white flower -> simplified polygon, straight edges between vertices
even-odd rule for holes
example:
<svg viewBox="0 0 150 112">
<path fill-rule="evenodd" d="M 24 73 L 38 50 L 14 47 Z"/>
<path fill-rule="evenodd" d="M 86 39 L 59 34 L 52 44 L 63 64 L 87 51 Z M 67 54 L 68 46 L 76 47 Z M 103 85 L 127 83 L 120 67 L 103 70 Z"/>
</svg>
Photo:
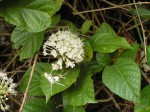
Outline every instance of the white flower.
<svg viewBox="0 0 150 112">
<path fill-rule="evenodd" d="M 66 63 L 66 68 L 68 68 L 70 66 L 72 69 L 75 65 L 74 62 L 69 60 L 70 59 L 66 59 L 65 65 Z"/>
<path fill-rule="evenodd" d="M 52 57 L 59 59 L 54 63 L 52 64 L 53 70 L 55 70 L 62 69 L 63 63 L 66 65 L 66 68 L 70 67 L 73 68 L 77 62 L 78 63 L 79 63 L 83 61 L 84 53 L 83 47 L 84 45 L 80 38 L 75 34 L 67 30 L 65 31 L 59 31 L 56 33 L 51 35 L 48 40 L 44 43 L 43 48 L 43 53 L 45 56 L 48 55 L 54 56 Z"/>
<path fill-rule="evenodd" d="M 51 52 L 52 56 L 56 58 L 58 55 L 59 54 L 55 51 L 57 50 L 51 50 Z"/>
<path fill-rule="evenodd" d="M 16 93 L 15 89 L 17 85 L 14 83 L 13 84 L 13 79 L 9 78 L 8 78 L 6 73 L 0 71 L 0 107 L 2 111 L 10 110 L 8 109 L 11 107 L 4 102 L 8 100 L 8 96 L 11 95 L 17 95 L 17 91 Z"/>
<path fill-rule="evenodd" d="M 7 76 L 7 74 L 0 71 L 0 78 Z"/>
<path fill-rule="evenodd" d="M 52 70 L 50 74 L 49 74 L 45 72 L 44 75 L 45 78 L 50 82 L 51 90 L 51 95 L 52 93 L 52 86 L 53 84 L 57 84 L 61 86 L 65 86 L 65 85 L 60 83 L 60 79 L 65 79 L 65 75 L 69 72 L 67 72 L 63 75 L 62 76 L 62 71 L 60 74 L 56 75 L 52 74 L 53 71 Z"/>
</svg>

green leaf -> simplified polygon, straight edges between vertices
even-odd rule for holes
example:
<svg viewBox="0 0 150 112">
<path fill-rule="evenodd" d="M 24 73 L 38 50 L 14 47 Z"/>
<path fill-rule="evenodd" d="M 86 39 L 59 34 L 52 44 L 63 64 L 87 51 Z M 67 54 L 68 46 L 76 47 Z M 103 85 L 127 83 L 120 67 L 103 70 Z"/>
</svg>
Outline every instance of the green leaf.
<svg viewBox="0 0 150 112">
<path fill-rule="evenodd" d="M 123 57 L 135 59 L 136 56 L 139 49 L 139 44 L 137 43 L 133 43 L 132 45 L 131 43 L 131 47 L 134 49 L 130 49 L 124 50 L 122 54 L 121 53 L 121 57 Z"/>
<path fill-rule="evenodd" d="M 146 46 L 147 52 L 147 63 L 150 67 L 150 46 Z"/>
<path fill-rule="evenodd" d="M 31 83 L 29 87 L 28 94 L 32 96 L 38 96 L 43 95 L 43 94 L 42 90 L 40 86 L 41 84 L 41 80 L 40 82 L 41 78 L 41 74 L 42 76 L 44 72 L 50 72 L 50 69 L 48 68 L 52 67 L 48 64 L 44 63 L 37 63 L 35 67 L 34 73 L 32 78 Z M 19 86 L 20 91 L 22 91 L 24 93 L 26 89 L 30 75 L 32 67 L 30 67 L 25 73 L 22 80 L 20 87 Z"/>
<path fill-rule="evenodd" d="M 112 35 L 116 36 L 116 33 L 115 32 L 109 24 L 105 22 L 104 21 L 99 29 L 97 29 L 96 34 L 103 33 L 108 33 Z"/>
<path fill-rule="evenodd" d="M 89 39 L 85 39 L 84 42 L 84 54 L 85 52 L 84 57 L 84 61 L 87 62 L 91 61 L 91 60 L 93 56 L 93 51 L 91 46 L 88 40 Z"/>
<path fill-rule="evenodd" d="M 44 8 L 43 6 L 43 10 L 46 11 L 48 14 L 51 15 L 51 16 L 54 15 L 56 12 L 59 11 L 59 9 L 60 9 L 64 1 L 64 0 L 43 0 L 38 2 L 42 2 L 42 3 L 47 4 L 47 7 Z M 37 5 L 40 5 L 41 4 L 36 2 Z M 46 3 L 46 1 L 48 2 Z M 38 1 L 38 0 L 37 0 Z"/>
<path fill-rule="evenodd" d="M 7 0 L 8 1 L 3 1 L 0 7 L 0 16 L 1 16 L 8 22 L 15 25 L 20 26 L 26 29 L 27 31 L 32 32 L 39 32 L 44 30 L 50 26 L 51 22 L 51 16 L 57 11 L 58 11 L 61 6 L 63 1 L 61 0 L 26 0 Z"/>
<path fill-rule="evenodd" d="M 39 50 L 42 44 L 44 35 L 44 30 L 43 32 L 31 33 L 33 32 L 28 32 L 22 28 L 20 27 L 16 27 L 12 34 L 11 40 L 13 43 L 14 48 L 18 49 L 19 47 L 23 47 L 22 48 L 19 54 L 20 56 L 20 60 L 26 59 L 32 57 L 33 57 L 33 56 L 35 53 L 36 52 Z"/>
<path fill-rule="evenodd" d="M 68 105 L 79 106 L 84 105 L 88 103 L 96 103 L 95 98 L 94 92 L 93 81 L 91 78 L 92 75 L 91 72 L 87 71 L 84 70 L 84 71 L 80 76 L 78 79 L 78 80 L 75 85 L 74 85 L 68 89 L 63 92 L 63 103 L 64 105 Z"/>
<path fill-rule="evenodd" d="M 90 41 L 93 51 L 96 51 L 104 53 L 110 53 L 115 51 L 116 49 L 121 48 L 127 49 L 131 49 L 130 45 L 127 42 L 124 38 L 117 36 L 116 36 L 115 32 L 111 27 L 110 25 L 104 22 L 105 23 L 102 23 L 101 27 L 97 30 L 95 35 L 93 35 Z"/>
<path fill-rule="evenodd" d="M 149 10 L 145 8 L 139 7 L 138 10 L 140 16 L 145 19 L 150 19 L 150 10 Z M 136 15 L 137 15 L 137 13 L 136 9 L 132 9 L 133 14 Z"/>
<path fill-rule="evenodd" d="M 104 53 L 109 53 L 113 52 L 119 48 L 130 49 L 131 49 L 130 45 L 128 43 L 124 38 L 112 35 L 111 33 L 97 33 L 99 34 L 95 34 L 94 37 L 93 35 L 90 41 L 93 51 L 96 51 Z"/>
<path fill-rule="evenodd" d="M 46 103 L 51 97 L 51 96 L 55 95 L 55 94 L 60 92 L 63 91 L 69 87 L 76 81 L 79 74 L 80 70 L 79 68 L 74 68 L 72 69 L 66 69 L 59 71 L 61 70 L 54 71 L 50 74 L 53 76 L 57 76 L 61 75 L 65 78 L 60 78 L 59 82 L 55 83 L 51 85 L 51 83 L 43 76 L 42 75 L 41 82 L 41 87 L 43 92 L 46 97 Z M 50 70 L 52 70 L 52 67 L 49 67 Z M 50 73 L 49 71 L 48 73 Z"/>
<path fill-rule="evenodd" d="M 82 34 L 86 34 L 91 26 L 92 25 L 92 21 L 90 20 L 88 20 L 84 22 L 81 29 Z"/>
<path fill-rule="evenodd" d="M 113 92 L 123 98 L 127 100 L 135 102 L 139 102 L 140 101 L 140 97 L 141 79 L 141 75 L 140 70 L 138 66 L 134 61 L 133 59 L 129 58 L 120 58 L 111 66 L 106 66 L 103 72 L 102 79 L 105 85 Z"/>
<path fill-rule="evenodd" d="M 144 88 L 141 93 L 141 102 L 138 104 L 136 104 L 135 109 L 135 111 L 133 112 L 150 112 L 150 85 L 149 85 L 145 87 Z"/>
<path fill-rule="evenodd" d="M 109 55 L 110 54 L 101 53 L 97 53 L 96 55 L 96 59 L 99 64 L 100 65 L 105 67 L 106 66 L 110 65 L 111 63 L 111 59 Z"/>
<path fill-rule="evenodd" d="M 23 110 L 23 112 L 57 112 L 56 108 L 53 102 L 49 101 L 50 102 L 46 103 L 44 98 L 34 98 L 36 99 L 28 100 Z"/>
<path fill-rule="evenodd" d="M 91 71 L 92 74 L 94 74 L 103 70 L 104 66 L 102 66 L 96 61 L 92 61 L 94 60 L 90 61 L 90 62 L 86 64 L 85 68 L 90 71 Z"/>
<path fill-rule="evenodd" d="M 52 18 L 52 21 L 51 26 L 53 26 L 57 25 L 60 21 L 61 15 L 59 13 L 58 15 L 54 15 Z"/>
<path fill-rule="evenodd" d="M 65 25 L 69 27 L 73 33 L 74 32 L 77 33 L 77 28 L 75 24 L 70 21 L 66 20 L 61 20 L 60 24 L 61 22 L 61 25 Z"/>
<path fill-rule="evenodd" d="M 85 112 L 84 107 L 82 106 L 74 106 L 69 105 L 65 106 L 65 107 L 63 112 Z"/>
</svg>

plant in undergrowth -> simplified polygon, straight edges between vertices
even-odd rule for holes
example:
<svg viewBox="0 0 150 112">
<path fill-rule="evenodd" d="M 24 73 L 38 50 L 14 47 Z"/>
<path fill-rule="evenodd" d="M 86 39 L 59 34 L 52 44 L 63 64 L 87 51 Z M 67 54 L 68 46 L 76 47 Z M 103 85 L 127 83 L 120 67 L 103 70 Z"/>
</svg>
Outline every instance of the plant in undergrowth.
<svg viewBox="0 0 150 112">
<path fill-rule="evenodd" d="M 15 95 L 16 96 L 17 95 L 17 91 L 15 90 L 17 86 L 17 84 L 13 83 L 13 79 L 8 77 L 7 74 L 1 71 L 0 72 L 0 107 L 2 111 L 6 111 L 10 109 L 10 105 L 6 103 L 7 101 L 8 99 L 9 101 L 9 96 Z"/>
<path fill-rule="evenodd" d="M 81 32 L 79 32 L 74 24 L 66 20 L 60 20 L 60 15 L 56 15 L 56 13 L 62 5 L 63 0 L 46 0 L 42 1 L 34 0 L 22 0 L 14 2 L 16 0 L 2 0 L 0 3 L 0 16 L 6 21 L 16 26 L 12 33 L 11 38 L 13 45 L 14 49 L 19 49 L 18 53 L 20 57 L 20 61 L 33 57 L 37 53 L 49 59 L 45 61 L 36 62 L 35 66 L 30 66 L 26 71 L 22 79 L 18 90 L 25 94 L 28 87 L 28 95 L 32 98 L 27 100 L 27 103 L 23 107 L 23 112 L 46 112 L 50 111 L 54 112 L 58 112 L 62 111 L 67 112 L 75 111 L 79 112 L 85 112 L 84 108 L 83 106 L 89 103 L 97 103 L 98 101 L 95 97 L 94 87 L 92 78 L 93 74 L 102 73 L 102 81 L 104 84 L 110 91 L 124 99 L 132 102 L 136 104 L 141 104 L 142 101 L 144 106 L 150 106 L 145 104 L 148 100 L 144 101 L 149 95 L 149 86 L 143 89 L 141 94 L 141 75 L 140 70 L 138 64 L 134 61 L 139 47 L 138 43 L 129 44 L 124 37 L 118 36 L 110 25 L 105 22 L 101 24 L 101 27 L 97 29 L 96 33 L 88 38 L 83 38 L 85 37 L 80 35 L 86 35 L 92 23 L 91 21 L 87 20 L 82 26 Z M 9 106 L 5 104 L 8 94 L 16 95 L 16 91 L 13 89 L 17 86 L 3 73 L 0 73 L 2 79 L 0 88 L 2 89 L 2 97 L 0 98 L 1 110 L 5 111 L 9 109 Z M 53 31 L 53 27 L 57 26 L 60 22 L 64 24 L 64 29 L 58 29 L 58 31 Z M 134 108 L 139 112 L 143 112 L 138 110 L 143 110 L 143 107 L 137 106 Z M 52 31 L 55 33 L 48 34 L 48 38 L 47 40 L 46 30 Z M 56 107 L 60 105 L 64 106 L 60 110 Z M 118 54 L 113 57 L 109 56 L 113 54 Z M 118 50 L 123 49 L 121 53 Z M 29 76 L 33 73 L 32 77 Z M 60 104 L 56 104 L 57 101 Z M 144 96 L 146 93 L 147 97 Z"/>
<path fill-rule="evenodd" d="M 137 50 L 130 46 L 126 40 L 122 37 L 117 36 L 114 31 L 107 23 L 103 23 L 101 27 L 97 31 L 91 38 L 83 38 L 78 35 L 80 34 L 73 33 L 73 31 L 67 29 L 59 31 L 55 33 L 51 34 L 45 42 L 44 42 L 42 51 L 44 56 L 51 56 L 53 62 L 43 63 L 41 62 L 36 64 L 33 77 L 29 88 L 28 94 L 32 96 L 39 96 L 44 95 L 46 99 L 44 101 L 49 102 L 53 96 L 61 92 L 63 94 L 58 97 L 62 98 L 61 104 L 64 105 L 64 111 L 70 108 L 69 105 L 75 107 L 80 110 L 81 109 L 77 107 L 81 107 L 88 103 L 97 103 L 97 100 L 95 99 L 93 81 L 91 78 L 93 74 L 96 74 L 98 72 L 103 71 L 102 78 L 104 84 L 113 92 L 123 98 L 127 100 L 132 101 L 136 103 L 140 102 L 140 93 L 141 77 L 140 70 L 138 66 L 134 61 Z M 28 82 L 31 71 L 30 67 L 25 74 L 23 78 L 22 82 L 20 86 L 20 91 L 25 92 Z M 116 57 L 114 63 L 109 55 L 109 54 L 114 52 L 119 48 L 127 49 L 120 56 Z M 96 66 L 97 71 L 95 71 L 95 62 L 89 66 L 88 65 L 96 60 L 97 64 L 97 68 Z M 25 108 L 31 104 L 26 103 Z M 94 52 L 97 55 L 93 55 Z M 34 102 L 34 99 L 31 101 Z"/>
</svg>

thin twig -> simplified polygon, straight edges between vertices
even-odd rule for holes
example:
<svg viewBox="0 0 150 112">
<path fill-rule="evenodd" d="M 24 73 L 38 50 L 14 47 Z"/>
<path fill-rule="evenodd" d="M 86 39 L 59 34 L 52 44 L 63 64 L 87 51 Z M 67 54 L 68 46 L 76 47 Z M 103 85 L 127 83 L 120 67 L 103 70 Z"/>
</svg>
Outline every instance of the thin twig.
<svg viewBox="0 0 150 112">
<path fill-rule="evenodd" d="M 101 25 L 99 20 L 95 12 L 92 13 L 99 27 Z M 89 0 L 88 3 L 88 4 L 91 9 L 93 9 L 93 7 L 91 3 L 90 2 Z"/>
<path fill-rule="evenodd" d="M 146 40 L 145 31 L 141 20 L 137 6 L 135 2 L 135 0 L 133 0 L 136 10 L 137 14 L 141 27 L 143 36 L 144 44 L 145 57 L 147 60 L 146 56 L 147 57 L 146 44 Z"/>
<path fill-rule="evenodd" d="M 104 89 L 111 99 L 114 103 L 117 109 L 118 108 L 120 111 L 120 107 L 117 103 L 113 95 L 112 96 L 112 92 L 111 94 L 105 87 Z"/>
<path fill-rule="evenodd" d="M 121 29 L 120 27 L 117 33 L 118 36 L 121 32 L 122 30 L 122 29 L 126 27 L 128 25 L 134 20 L 133 19 L 129 20 L 127 23 L 123 23 L 121 27 Z"/>
<path fill-rule="evenodd" d="M 137 30 L 137 32 L 139 36 L 142 47 L 144 47 L 143 37 L 142 36 L 139 28 L 138 25 L 136 18 L 133 16 L 133 21 L 134 19 L 135 26 Z"/>
<path fill-rule="evenodd" d="M 96 89 L 95 96 L 96 96 L 100 93 L 101 89 L 102 91 L 105 86 L 103 84 L 100 88 L 99 86 L 97 91 Z"/>
<path fill-rule="evenodd" d="M 112 101 L 112 98 L 110 97 L 106 99 L 96 100 L 98 103 L 103 103 L 107 102 Z"/>
<path fill-rule="evenodd" d="M 108 104 L 100 109 L 100 110 L 97 111 L 99 112 L 106 112 L 106 110 L 109 106 L 110 107 L 114 105 L 111 103 L 109 104 Z"/>
<path fill-rule="evenodd" d="M 94 9 L 85 11 L 75 12 L 72 14 L 77 15 L 85 13 L 95 12 L 100 11 L 109 10 L 113 9 L 120 8 L 128 6 L 131 6 L 137 4 L 141 5 L 144 4 L 150 4 L 150 2 L 137 2 L 139 3 L 134 3 L 128 4 L 120 5 L 113 7 L 104 8 L 98 9 Z"/>
<path fill-rule="evenodd" d="M 75 10 L 70 3 L 66 2 L 65 3 L 66 5 L 70 7 L 73 11 L 78 12 L 76 8 Z M 82 14 L 78 14 L 81 18 L 85 20 L 86 19 Z"/>
<path fill-rule="evenodd" d="M 15 73 L 24 73 L 25 71 L 26 70 L 22 70 L 20 71 L 15 71 L 7 72 L 5 73 L 9 74 L 12 73 L 10 74 Z"/>
<path fill-rule="evenodd" d="M 3 35 L 7 36 L 11 36 L 11 34 L 9 33 L 0 33 L 0 36 L 4 36 Z"/>
<path fill-rule="evenodd" d="M 103 21 L 105 22 L 105 17 L 104 19 L 103 12 L 101 11 L 99 12 L 101 16 Z M 96 4 L 99 9 L 100 9 L 100 7 L 98 1 L 96 0 Z"/>
<path fill-rule="evenodd" d="M 78 3 L 82 6 L 83 10 L 88 10 L 88 8 L 85 8 L 84 3 L 84 1 L 80 0 L 79 2 L 81 3 Z M 89 19 L 90 21 L 90 18 L 88 14 L 85 14 L 86 19 Z M 75 12 L 75 11 L 74 10 L 74 12 Z"/>
<path fill-rule="evenodd" d="M 121 5 L 117 5 L 110 2 L 106 0 L 101 0 L 104 2 L 114 7 L 120 6 Z M 123 7 L 119 7 L 122 9 L 126 10 L 127 11 L 131 11 Z"/>
<path fill-rule="evenodd" d="M 74 6 L 73 13 L 76 9 L 77 0 L 74 0 Z"/>
<path fill-rule="evenodd" d="M 126 29 L 126 31 L 129 31 L 137 27 L 135 26 L 137 25 L 134 25 Z M 144 23 L 150 20 L 146 19 L 141 22 Z M 138 27 L 140 24 L 137 24 Z"/>
<path fill-rule="evenodd" d="M 35 68 L 36 62 L 37 62 L 38 54 L 36 54 L 33 65 L 32 70 L 30 74 L 29 80 L 27 85 L 26 90 L 24 94 L 24 97 L 20 108 L 19 112 L 22 112 L 26 101 L 27 97 L 28 90 L 31 82 L 31 78 L 32 79 Z"/>
<path fill-rule="evenodd" d="M 7 96 L 11 99 L 11 100 L 20 106 L 21 106 L 21 103 L 17 100 L 15 98 Z"/>
<path fill-rule="evenodd" d="M 150 79 L 141 69 L 141 73 L 144 78 L 148 83 L 149 85 L 150 83 Z"/>
<path fill-rule="evenodd" d="M 4 69 L 3 71 L 5 72 L 14 60 L 17 58 L 18 54 L 19 53 L 17 53 L 14 58 L 10 61 Z"/>
</svg>

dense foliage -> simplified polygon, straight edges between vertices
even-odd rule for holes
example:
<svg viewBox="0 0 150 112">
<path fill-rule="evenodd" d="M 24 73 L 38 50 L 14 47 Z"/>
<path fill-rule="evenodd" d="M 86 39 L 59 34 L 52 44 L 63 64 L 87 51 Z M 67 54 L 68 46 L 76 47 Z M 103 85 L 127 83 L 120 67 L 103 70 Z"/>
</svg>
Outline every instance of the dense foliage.
<svg viewBox="0 0 150 112">
<path fill-rule="evenodd" d="M 139 50 L 146 48 L 147 54 L 145 52 L 149 66 L 150 64 L 150 47 L 144 44 L 142 38 L 140 42 L 130 42 L 121 35 L 118 35 L 112 27 L 106 22 L 101 23 L 100 27 L 97 27 L 95 32 L 90 32 L 91 28 L 94 23 L 92 20 L 85 20 L 80 29 L 72 21 L 61 19 L 61 15 L 59 11 L 64 2 L 63 0 L 2 0 L 0 3 L 0 17 L 6 22 L 7 22 L 13 26 L 13 30 L 11 36 L 11 40 L 13 44 L 13 49 L 16 49 L 16 52 L 20 59 L 18 63 L 31 58 L 32 60 L 29 67 L 25 72 L 18 85 L 18 91 L 17 95 L 24 93 L 25 100 L 28 93 L 27 103 L 22 104 L 23 112 L 85 112 L 86 104 L 94 104 L 103 102 L 104 100 L 96 98 L 96 87 L 93 86 L 99 81 L 104 84 L 109 92 L 114 94 L 127 101 L 134 103 L 135 107 L 134 112 L 150 112 L 150 86 L 148 85 L 141 90 L 142 81 L 140 63 L 136 60 Z M 150 11 L 147 9 L 142 7 L 138 8 L 139 12 L 135 11 L 137 10 L 131 7 L 131 15 L 135 17 L 139 14 L 143 20 L 150 18 Z M 105 100 L 112 101 L 117 104 L 112 94 Z M 6 68 L 2 66 L 2 70 Z M 95 79 L 94 77 L 100 77 Z"/>
</svg>

